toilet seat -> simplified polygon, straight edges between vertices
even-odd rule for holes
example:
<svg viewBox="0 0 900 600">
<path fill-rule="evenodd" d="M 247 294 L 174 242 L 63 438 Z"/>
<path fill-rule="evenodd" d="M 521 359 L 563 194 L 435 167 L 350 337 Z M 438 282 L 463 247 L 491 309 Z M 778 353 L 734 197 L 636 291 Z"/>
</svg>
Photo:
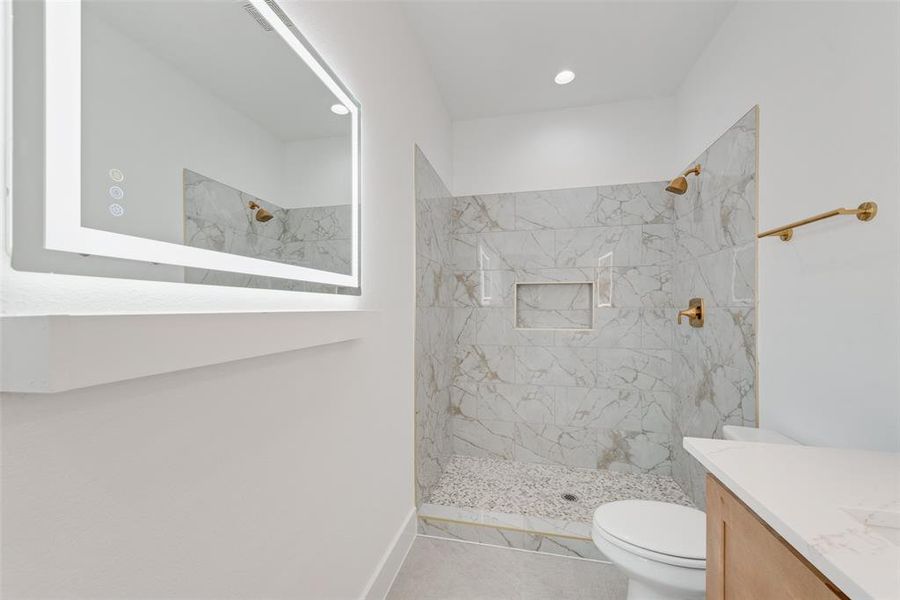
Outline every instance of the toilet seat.
<svg viewBox="0 0 900 600">
<path fill-rule="evenodd" d="M 595 511 L 593 521 L 594 533 L 616 547 L 646 559 L 670 565 L 694 569 L 706 569 L 706 534 L 705 514 L 699 510 L 669 503 L 638 500 L 625 500 L 602 505 Z"/>
</svg>

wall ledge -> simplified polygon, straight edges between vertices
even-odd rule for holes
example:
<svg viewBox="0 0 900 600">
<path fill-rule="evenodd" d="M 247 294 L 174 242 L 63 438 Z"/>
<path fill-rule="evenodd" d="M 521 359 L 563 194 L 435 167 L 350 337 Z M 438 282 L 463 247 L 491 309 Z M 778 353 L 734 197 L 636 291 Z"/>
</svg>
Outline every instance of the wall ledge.
<svg viewBox="0 0 900 600">
<path fill-rule="evenodd" d="M 53 393 L 119 381 L 347 341 L 371 335 L 380 320 L 380 312 L 368 310 L 321 310 L 321 311 L 101 315 L 0 316 L 0 392 Z"/>
</svg>

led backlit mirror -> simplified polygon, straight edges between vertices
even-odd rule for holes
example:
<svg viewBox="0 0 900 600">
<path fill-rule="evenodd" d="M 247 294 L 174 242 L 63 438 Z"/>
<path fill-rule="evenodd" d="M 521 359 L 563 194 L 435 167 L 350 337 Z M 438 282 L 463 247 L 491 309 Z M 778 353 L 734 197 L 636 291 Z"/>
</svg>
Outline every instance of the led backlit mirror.
<svg viewBox="0 0 900 600">
<path fill-rule="evenodd" d="M 292 20 L 272 1 L 212 2 L 201 0 L 85 0 L 45 3 L 46 103 L 45 247 L 50 250 L 168 265 L 167 278 L 186 282 L 326 291 L 359 287 L 359 106 L 300 34 Z"/>
</svg>

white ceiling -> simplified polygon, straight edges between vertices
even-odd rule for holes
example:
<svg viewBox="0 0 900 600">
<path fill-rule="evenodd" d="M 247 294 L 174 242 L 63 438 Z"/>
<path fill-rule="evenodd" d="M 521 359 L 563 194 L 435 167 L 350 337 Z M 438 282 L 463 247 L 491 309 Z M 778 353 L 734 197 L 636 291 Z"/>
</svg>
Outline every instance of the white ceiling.
<svg viewBox="0 0 900 600">
<path fill-rule="evenodd" d="M 455 120 L 571 107 L 672 95 L 735 4 L 733 1 L 703 2 L 631 2 L 564 2 L 560 1 L 522 2 L 419 1 L 405 3 L 406 12 L 427 56 L 448 109 Z M 558 87 L 552 79 L 562 68 L 576 72 L 575 82 Z"/>
<path fill-rule="evenodd" d="M 128 2 L 113 0 L 96 0 L 85 4 L 85 10 L 103 20 L 184 75 L 283 141 L 350 135 L 350 117 L 334 115 L 329 108 L 338 100 L 275 31 L 266 31 L 244 10 L 241 1 L 173 0 L 135 0 Z"/>
</svg>

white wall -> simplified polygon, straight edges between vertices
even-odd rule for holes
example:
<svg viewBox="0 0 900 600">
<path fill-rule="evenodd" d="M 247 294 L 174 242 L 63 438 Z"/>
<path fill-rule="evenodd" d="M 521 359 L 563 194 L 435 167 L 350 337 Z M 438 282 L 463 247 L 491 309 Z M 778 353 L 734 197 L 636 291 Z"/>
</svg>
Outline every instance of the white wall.
<svg viewBox="0 0 900 600">
<path fill-rule="evenodd" d="M 673 98 L 629 102 L 455 122 L 453 126 L 453 157 L 454 167 L 453 192 L 458 195 L 497 193 L 652 181 L 670 179 L 681 165 L 675 159 L 675 103 Z"/>
<path fill-rule="evenodd" d="M 290 3 L 285 9 L 362 103 L 364 119 L 362 242 L 364 266 L 361 298 L 18 272 L 11 269 L 6 255 L 0 265 L 3 311 L 7 314 L 280 310 L 359 306 L 383 310 L 383 332 L 360 341 L 47 396 L 6 395 L 2 399 L 3 597 L 175 598 L 230 597 L 357 598 L 413 505 L 413 406 L 414 232 L 413 143 L 419 143 L 443 177 L 450 178 L 450 122 L 400 9 L 385 3 Z"/>
<path fill-rule="evenodd" d="M 877 220 L 863 225 L 848 216 L 798 230 L 788 245 L 775 238 L 759 241 L 759 399 L 761 426 L 775 428 L 805 443 L 900 450 L 900 148 L 900 5 L 893 3 L 738 3 L 684 82 L 677 96 L 681 165 L 685 165 L 754 104 L 760 104 L 759 228 L 766 229 L 840 206 L 854 207 L 866 199 L 880 203 Z"/>
<path fill-rule="evenodd" d="M 284 193 L 282 206 L 288 208 L 343 205 L 350 204 L 352 199 L 352 180 L 347 176 L 352 170 L 352 155 L 351 140 L 349 135 L 291 142 L 285 145 Z"/>
</svg>

